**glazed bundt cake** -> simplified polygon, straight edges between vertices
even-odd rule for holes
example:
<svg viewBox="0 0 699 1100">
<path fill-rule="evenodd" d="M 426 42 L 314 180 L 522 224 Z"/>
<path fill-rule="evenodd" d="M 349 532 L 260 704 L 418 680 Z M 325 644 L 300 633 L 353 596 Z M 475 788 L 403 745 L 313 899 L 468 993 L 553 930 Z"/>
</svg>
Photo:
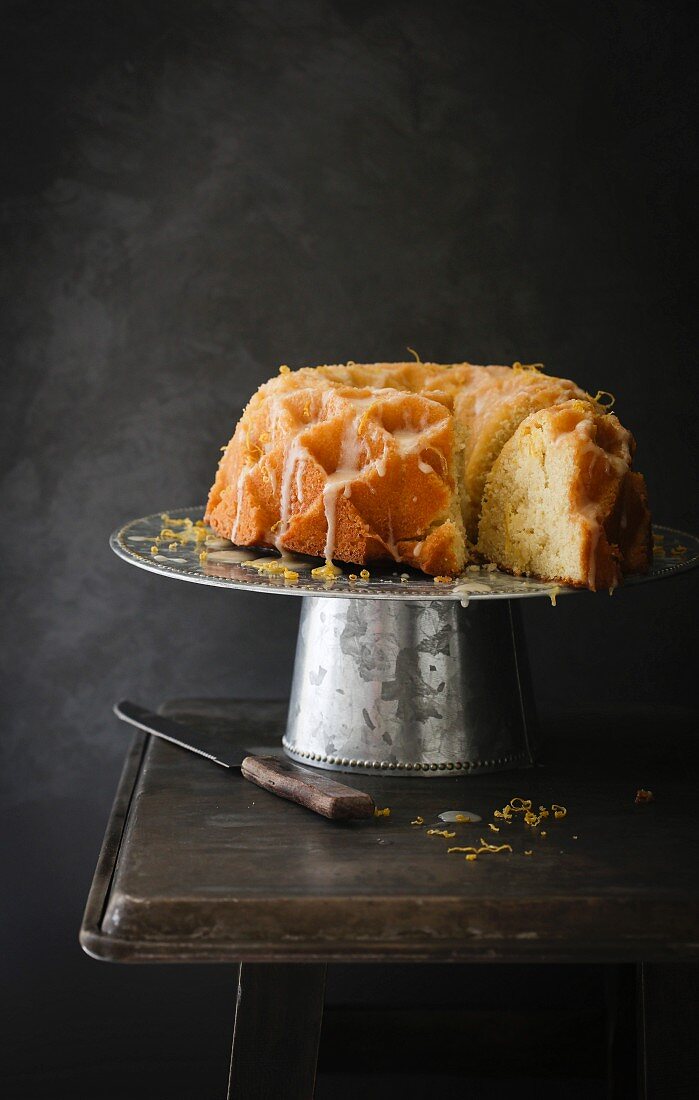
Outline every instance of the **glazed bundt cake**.
<svg viewBox="0 0 699 1100">
<path fill-rule="evenodd" d="M 380 560 L 398 561 L 432 575 L 457 574 L 468 561 L 488 560 L 512 572 L 596 588 L 614 586 L 623 572 L 644 571 L 649 561 L 650 519 L 642 476 L 631 471 L 634 440 L 613 415 L 571 381 L 546 376 L 535 368 L 461 365 L 411 364 L 353 364 L 291 370 L 284 368 L 253 395 L 221 459 L 205 517 L 215 532 L 239 545 L 269 547 L 364 565 Z"/>
</svg>

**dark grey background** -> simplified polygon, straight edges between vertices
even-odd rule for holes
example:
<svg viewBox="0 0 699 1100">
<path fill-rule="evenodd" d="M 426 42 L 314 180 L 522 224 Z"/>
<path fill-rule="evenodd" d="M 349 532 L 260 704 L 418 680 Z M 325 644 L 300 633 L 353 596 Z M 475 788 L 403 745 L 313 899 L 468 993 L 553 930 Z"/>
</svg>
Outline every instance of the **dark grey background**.
<svg viewBox="0 0 699 1100">
<path fill-rule="evenodd" d="M 154 704 L 172 695 L 280 696 L 289 688 L 297 603 L 177 584 L 128 568 L 106 549 L 110 530 L 132 516 L 204 500 L 219 454 L 248 395 L 281 364 L 402 359 L 409 344 L 426 360 L 543 361 L 549 371 L 616 393 L 618 413 L 635 433 L 657 520 L 696 531 L 696 138 L 691 126 L 697 40 L 692 4 L 539 3 L 275 2 L 37 0 L 3 5 L 5 125 L 2 160 L 4 323 L 2 341 L 4 607 L 3 842 L 9 866 L 3 881 L 5 992 L 11 1008 L 11 1049 L 2 1066 L 13 1096 L 37 1096 L 47 1084 L 78 1096 L 217 1095 L 232 1009 L 232 976 L 216 970 L 123 970 L 87 961 L 76 946 L 78 923 L 126 744 L 109 708 L 123 694 Z M 661 736 L 672 737 L 672 716 L 695 706 L 696 580 L 689 576 L 644 589 L 527 606 L 525 612 L 538 698 L 543 711 L 657 709 Z M 342 1001 L 385 986 L 385 979 L 358 972 L 337 975 L 331 994 Z M 448 1000 L 452 987 L 437 974 L 422 990 Z"/>
</svg>

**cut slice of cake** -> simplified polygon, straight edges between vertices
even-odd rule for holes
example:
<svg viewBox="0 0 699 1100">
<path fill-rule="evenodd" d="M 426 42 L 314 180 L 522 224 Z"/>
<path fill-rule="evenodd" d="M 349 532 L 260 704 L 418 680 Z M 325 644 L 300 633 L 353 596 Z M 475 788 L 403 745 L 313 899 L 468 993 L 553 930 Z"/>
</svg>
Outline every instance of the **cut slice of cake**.
<svg viewBox="0 0 699 1100">
<path fill-rule="evenodd" d="M 478 552 L 505 570 L 597 590 L 617 586 L 624 571 L 643 571 L 649 560 L 650 519 L 642 476 L 629 470 L 635 446 L 631 433 L 623 428 L 615 416 L 586 401 L 574 400 L 528 415 L 502 449 L 486 481 L 478 537 Z"/>
</svg>

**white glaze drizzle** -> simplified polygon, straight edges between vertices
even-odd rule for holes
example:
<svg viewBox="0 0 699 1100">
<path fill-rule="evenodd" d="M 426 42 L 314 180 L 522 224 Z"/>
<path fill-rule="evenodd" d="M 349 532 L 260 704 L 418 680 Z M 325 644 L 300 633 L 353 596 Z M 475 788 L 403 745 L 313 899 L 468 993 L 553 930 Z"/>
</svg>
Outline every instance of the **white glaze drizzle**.
<svg viewBox="0 0 699 1100">
<path fill-rule="evenodd" d="M 207 553 L 207 561 L 226 563 L 239 563 L 250 560 L 250 550 L 228 549 L 214 550 Z"/>
<path fill-rule="evenodd" d="M 474 581 L 467 581 L 456 584 L 451 591 L 455 595 L 462 595 L 466 597 L 473 595 L 484 593 L 490 593 L 492 589 L 489 585 L 482 582 Z"/>
<path fill-rule="evenodd" d="M 281 552 L 283 548 L 282 544 L 288 530 L 290 518 L 291 490 L 297 464 L 301 465 L 310 459 L 308 452 L 300 438 L 301 428 L 288 448 L 285 455 L 280 498 L 280 516 L 278 528 L 274 538 L 275 547 Z M 300 472 L 295 479 L 298 488 Z"/>
<path fill-rule="evenodd" d="M 251 468 L 243 464 L 239 474 L 236 486 L 236 513 L 230 536 L 231 542 L 236 543 L 239 529 L 242 497 L 244 489 L 244 485 Z"/>
<path fill-rule="evenodd" d="M 466 817 L 467 821 L 463 823 L 476 823 L 481 822 L 482 818 L 478 814 L 468 810 L 450 810 L 440 813 L 438 816 L 441 821 L 449 824 L 454 823 L 458 823 Z"/>
<path fill-rule="evenodd" d="M 298 571 L 309 571 L 315 567 L 314 563 L 307 561 L 295 554 L 286 550 L 282 550 L 280 560 L 280 564 L 291 570 Z"/>
</svg>

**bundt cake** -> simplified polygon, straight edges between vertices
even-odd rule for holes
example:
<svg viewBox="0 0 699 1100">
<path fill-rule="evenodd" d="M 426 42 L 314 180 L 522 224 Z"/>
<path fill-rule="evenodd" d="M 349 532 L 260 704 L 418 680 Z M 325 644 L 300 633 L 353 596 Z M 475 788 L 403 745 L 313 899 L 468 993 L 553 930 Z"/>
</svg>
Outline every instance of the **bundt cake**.
<svg viewBox="0 0 699 1100">
<path fill-rule="evenodd" d="M 468 561 L 488 560 L 507 570 L 596 589 L 616 585 L 622 573 L 646 570 L 650 557 L 650 520 L 643 477 L 631 471 L 634 439 L 602 405 L 569 380 L 550 377 L 535 368 L 414 363 L 349 364 L 281 371 L 254 394 L 223 453 L 207 506 L 206 519 L 214 531 L 239 545 L 269 547 L 365 565 L 378 560 L 401 562 L 433 575 L 457 574 Z"/>
</svg>

